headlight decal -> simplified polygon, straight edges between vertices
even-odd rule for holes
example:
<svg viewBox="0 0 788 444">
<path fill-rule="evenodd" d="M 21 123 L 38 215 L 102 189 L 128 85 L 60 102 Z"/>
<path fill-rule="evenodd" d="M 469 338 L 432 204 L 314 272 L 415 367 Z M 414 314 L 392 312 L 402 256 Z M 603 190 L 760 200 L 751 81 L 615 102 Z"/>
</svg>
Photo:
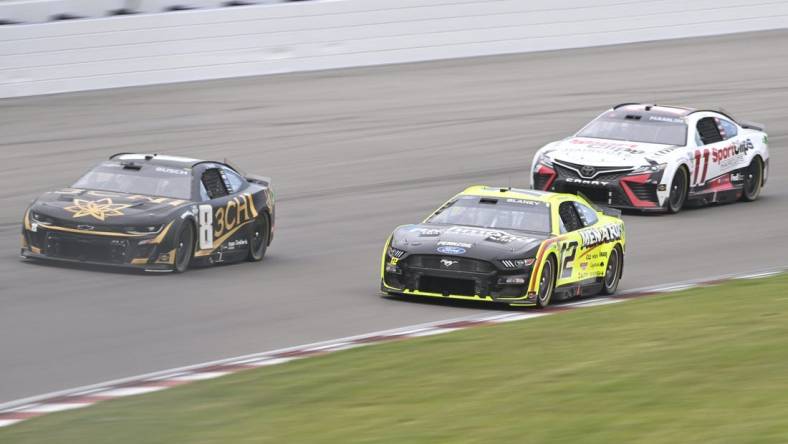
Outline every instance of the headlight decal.
<svg viewBox="0 0 788 444">
<path fill-rule="evenodd" d="M 48 225 L 52 224 L 53 220 L 52 218 L 31 210 L 29 213 L 29 218 L 31 221 L 40 225 Z"/>
<path fill-rule="evenodd" d="M 130 227 L 125 227 L 125 231 L 129 234 L 138 235 L 145 235 L 156 234 L 160 232 L 163 226 L 164 225 L 152 225 L 148 226 L 140 226 L 136 227 L 128 226 Z"/>
<path fill-rule="evenodd" d="M 508 259 L 500 260 L 501 264 L 508 269 L 518 269 L 528 267 L 534 264 L 535 258 L 524 258 L 522 259 Z"/>
<path fill-rule="evenodd" d="M 394 258 L 399 259 L 406 253 L 404 250 L 397 249 L 393 247 L 389 246 L 388 251 L 387 249 L 387 254 L 390 258 Z"/>
<path fill-rule="evenodd" d="M 647 172 L 654 172 L 663 171 L 667 167 L 667 163 L 658 164 L 655 162 L 648 165 L 644 165 L 637 168 L 630 172 L 630 174 L 633 174 Z"/>
<path fill-rule="evenodd" d="M 161 228 L 159 234 L 155 238 L 141 241 L 140 244 L 158 244 L 162 242 L 171 228 L 174 222 L 170 222 L 170 223 L 166 225 L 162 230 Z M 183 223 L 189 223 L 188 221 Z"/>
<path fill-rule="evenodd" d="M 553 166 L 553 161 L 545 154 L 547 153 L 540 153 L 538 157 L 536 162 L 537 166 L 541 164 L 542 165 L 547 166 L 552 168 Z"/>
</svg>

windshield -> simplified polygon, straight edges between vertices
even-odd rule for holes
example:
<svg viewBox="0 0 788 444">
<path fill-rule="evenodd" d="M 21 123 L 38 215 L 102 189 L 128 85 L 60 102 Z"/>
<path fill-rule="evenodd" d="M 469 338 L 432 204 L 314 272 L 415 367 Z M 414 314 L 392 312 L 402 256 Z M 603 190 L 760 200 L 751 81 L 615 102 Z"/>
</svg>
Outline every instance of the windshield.
<svg viewBox="0 0 788 444">
<path fill-rule="evenodd" d="M 492 229 L 511 230 L 519 230 L 546 234 L 550 232 L 550 210 L 546 203 L 530 200 L 503 198 L 493 198 L 474 196 L 462 196 L 456 200 L 450 202 L 431 216 L 425 223 L 470 226 Z"/>
<path fill-rule="evenodd" d="M 687 126 L 682 119 L 660 116 L 627 116 L 611 113 L 592 121 L 576 135 L 582 137 L 628 141 L 645 143 L 686 146 Z"/>
<path fill-rule="evenodd" d="M 165 197 L 187 200 L 191 200 L 191 174 L 189 169 L 165 167 L 153 165 L 142 165 L 138 168 L 126 168 L 119 164 L 110 162 L 106 162 L 96 167 L 84 175 L 74 184 L 73 188 L 107 191 L 123 193 Z"/>
</svg>

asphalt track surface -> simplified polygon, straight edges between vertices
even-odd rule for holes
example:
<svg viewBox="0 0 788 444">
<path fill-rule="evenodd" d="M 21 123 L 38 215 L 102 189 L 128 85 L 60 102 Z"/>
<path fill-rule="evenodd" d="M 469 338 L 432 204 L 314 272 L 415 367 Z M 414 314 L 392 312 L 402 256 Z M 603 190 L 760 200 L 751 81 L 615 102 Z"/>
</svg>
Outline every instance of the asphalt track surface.
<svg viewBox="0 0 788 444">
<path fill-rule="evenodd" d="M 782 31 L 552 52 L 112 90 L 0 101 L 0 402 L 200 362 L 400 326 L 474 314 L 494 308 L 474 304 L 407 302 L 383 298 L 378 295 L 378 265 L 383 242 L 394 226 L 417 221 L 447 197 L 471 184 L 526 186 L 532 154 L 546 142 L 566 136 L 613 103 L 639 101 L 707 107 L 723 106 L 737 117 L 767 124 L 772 154 L 770 179 L 759 201 L 688 210 L 673 216 L 625 215 L 629 241 L 622 289 L 784 265 L 788 234 L 788 162 L 785 157 L 788 117 L 788 60 L 778 57 L 788 46 L 788 31 Z M 276 236 L 264 262 L 192 270 L 182 275 L 150 275 L 27 263 L 18 259 L 20 220 L 27 203 L 43 190 L 68 185 L 96 161 L 123 150 L 233 159 L 251 172 L 273 176 L 278 198 Z"/>
</svg>

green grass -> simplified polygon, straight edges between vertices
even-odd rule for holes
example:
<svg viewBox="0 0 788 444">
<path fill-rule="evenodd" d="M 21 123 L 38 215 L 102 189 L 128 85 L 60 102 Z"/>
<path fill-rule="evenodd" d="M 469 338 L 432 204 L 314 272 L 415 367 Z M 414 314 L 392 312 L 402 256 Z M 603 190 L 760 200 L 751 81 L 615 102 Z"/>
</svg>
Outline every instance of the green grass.
<svg viewBox="0 0 788 444">
<path fill-rule="evenodd" d="M 0 430 L 0 443 L 332 443 L 526 443 L 530 442 L 609 443 L 788 443 L 788 274 L 772 278 L 735 282 L 721 286 L 647 298 L 616 305 L 583 309 L 544 318 L 356 349 L 246 372 L 147 395 L 116 400 L 83 409 L 48 415 Z"/>
</svg>

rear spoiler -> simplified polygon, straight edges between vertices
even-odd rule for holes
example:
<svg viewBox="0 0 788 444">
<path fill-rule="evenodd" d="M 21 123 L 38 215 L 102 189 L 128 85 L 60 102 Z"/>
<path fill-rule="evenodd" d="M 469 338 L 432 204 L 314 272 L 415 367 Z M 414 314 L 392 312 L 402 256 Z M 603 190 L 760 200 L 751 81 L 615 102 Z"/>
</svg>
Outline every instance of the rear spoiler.
<svg viewBox="0 0 788 444">
<path fill-rule="evenodd" d="M 622 211 L 617 209 L 597 204 L 592 201 L 580 191 L 577 191 L 577 195 L 583 199 L 588 204 L 597 211 L 602 213 L 608 216 L 616 217 L 617 218 L 621 218 Z"/>
<path fill-rule="evenodd" d="M 270 188 L 272 180 L 270 177 L 256 175 L 247 173 L 236 164 L 229 159 L 225 158 L 223 163 L 233 169 L 249 181 L 256 184 L 265 186 Z"/>
<path fill-rule="evenodd" d="M 596 206 L 596 209 L 606 215 L 618 218 L 621 218 L 622 212 L 622 211 L 617 209 L 605 206 Z"/>
<path fill-rule="evenodd" d="M 731 113 L 727 112 L 724 108 L 720 108 L 716 111 L 728 117 L 732 120 L 739 124 L 742 128 L 755 130 L 763 132 L 765 131 L 765 125 L 758 123 L 740 120 L 734 118 Z"/>
<path fill-rule="evenodd" d="M 249 181 L 256 184 L 265 186 L 270 188 L 272 180 L 270 177 L 261 176 L 250 174 L 243 176 Z"/>
<path fill-rule="evenodd" d="M 741 126 L 746 129 L 751 129 L 763 132 L 765 131 L 765 125 L 763 124 L 753 122 L 745 121 L 739 121 L 740 126 Z"/>
<path fill-rule="evenodd" d="M 247 176 L 246 172 L 228 158 L 224 158 L 224 159 L 223 163 L 233 169 L 239 174 L 244 177 Z"/>
</svg>

